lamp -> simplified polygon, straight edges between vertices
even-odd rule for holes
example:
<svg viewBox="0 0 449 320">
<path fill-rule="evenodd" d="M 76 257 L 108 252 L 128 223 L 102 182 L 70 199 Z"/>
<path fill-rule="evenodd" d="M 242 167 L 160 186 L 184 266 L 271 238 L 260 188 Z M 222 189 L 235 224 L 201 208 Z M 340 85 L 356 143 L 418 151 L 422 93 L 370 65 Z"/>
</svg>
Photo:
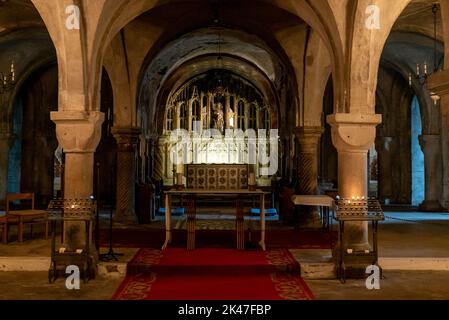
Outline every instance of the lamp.
<svg viewBox="0 0 449 320">
<path fill-rule="evenodd" d="M 0 72 L 0 94 L 3 94 L 10 91 L 15 87 L 16 82 L 15 65 L 13 60 L 11 64 L 9 73 L 6 73 Z"/>
<path fill-rule="evenodd" d="M 438 70 L 437 53 L 437 22 L 438 4 L 436 3 L 432 5 L 432 10 L 434 21 L 434 68 L 433 72 L 436 72 Z M 431 73 L 429 73 L 429 67 L 426 61 L 423 65 L 417 64 L 416 67 L 416 72 L 415 77 L 419 82 L 422 85 L 426 84 L 427 80 Z M 435 92 L 430 92 L 430 97 L 436 106 L 440 98 Z M 410 72 L 409 77 L 409 82 L 410 88 L 412 85 L 412 75 Z"/>
<path fill-rule="evenodd" d="M 217 43 L 217 55 L 218 53 L 217 62 L 217 70 L 214 75 L 213 82 L 214 88 L 213 92 L 216 96 L 220 97 L 225 94 L 225 90 L 223 82 L 223 73 L 222 75 L 223 59 L 221 53 L 221 37 L 222 23 L 220 17 L 219 4 L 218 0 L 214 5 L 213 11 L 214 13 L 213 23 L 215 28 L 217 29 L 217 33 L 218 38 Z"/>
</svg>

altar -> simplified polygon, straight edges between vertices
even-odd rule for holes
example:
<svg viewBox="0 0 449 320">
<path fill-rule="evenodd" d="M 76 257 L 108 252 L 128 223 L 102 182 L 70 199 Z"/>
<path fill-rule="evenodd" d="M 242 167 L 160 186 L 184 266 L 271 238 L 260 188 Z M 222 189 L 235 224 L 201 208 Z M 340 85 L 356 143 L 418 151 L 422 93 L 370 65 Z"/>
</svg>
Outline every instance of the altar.
<svg viewBox="0 0 449 320">
<path fill-rule="evenodd" d="M 266 248 L 265 243 L 265 232 L 266 228 L 265 213 L 265 192 L 261 190 L 257 189 L 253 191 L 248 189 L 229 190 L 223 189 L 210 190 L 202 189 L 185 189 L 179 190 L 173 189 L 165 192 L 165 217 L 166 235 L 164 244 L 161 250 L 165 250 L 171 242 L 172 238 L 171 209 L 172 198 L 176 197 L 185 196 L 197 199 L 202 197 L 219 196 L 233 196 L 237 199 L 243 197 L 251 198 L 255 197 L 259 197 L 260 219 L 260 225 L 261 239 L 259 244 L 264 252 Z"/>
</svg>

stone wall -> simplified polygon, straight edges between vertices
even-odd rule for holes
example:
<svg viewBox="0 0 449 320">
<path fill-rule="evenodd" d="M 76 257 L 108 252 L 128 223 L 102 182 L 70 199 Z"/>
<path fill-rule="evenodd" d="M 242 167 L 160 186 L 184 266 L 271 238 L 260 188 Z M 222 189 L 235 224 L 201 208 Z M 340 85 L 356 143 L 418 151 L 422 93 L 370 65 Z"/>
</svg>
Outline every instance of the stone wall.
<svg viewBox="0 0 449 320">
<path fill-rule="evenodd" d="M 55 131 L 55 125 L 50 119 L 50 111 L 57 110 L 58 98 L 58 76 L 57 67 L 54 66 L 39 72 L 31 76 L 21 89 L 20 98 L 23 102 L 23 110 L 22 133 L 20 137 L 22 146 L 21 151 L 21 175 L 20 192 L 32 192 L 36 193 L 38 204 L 46 205 L 53 196 L 54 158 L 54 153 L 58 146 Z"/>
</svg>

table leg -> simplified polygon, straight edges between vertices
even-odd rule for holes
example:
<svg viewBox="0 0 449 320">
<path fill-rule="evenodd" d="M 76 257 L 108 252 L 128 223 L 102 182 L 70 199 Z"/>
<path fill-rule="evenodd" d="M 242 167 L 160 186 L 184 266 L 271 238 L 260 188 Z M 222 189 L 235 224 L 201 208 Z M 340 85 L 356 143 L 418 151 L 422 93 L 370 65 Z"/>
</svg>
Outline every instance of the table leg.
<svg viewBox="0 0 449 320">
<path fill-rule="evenodd" d="M 22 217 L 19 217 L 18 234 L 18 240 L 19 242 L 23 242 L 23 222 Z"/>
<path fill-rule="evenodd" d="M 263 193 L 260 197 L 260 214 L 261 226 L 260 224 L 261 230 L 261 239 L 259 243 L 262 248 L 265 252 L 266 249 L 265 244 L 265 196 Z"/>
<path fill-rule="evenodd" d="M 165 250 L 167 247 L 169 243 L 171 243 L 172 238 L 171 229 L 171 212 L 170 199 L 170 195 L 166 193 L 165 196 L 165 211 L 166 209 L 165 216 L 166 236 L 165 242 L 162 248 L 162 250 Z"/>
</svg>

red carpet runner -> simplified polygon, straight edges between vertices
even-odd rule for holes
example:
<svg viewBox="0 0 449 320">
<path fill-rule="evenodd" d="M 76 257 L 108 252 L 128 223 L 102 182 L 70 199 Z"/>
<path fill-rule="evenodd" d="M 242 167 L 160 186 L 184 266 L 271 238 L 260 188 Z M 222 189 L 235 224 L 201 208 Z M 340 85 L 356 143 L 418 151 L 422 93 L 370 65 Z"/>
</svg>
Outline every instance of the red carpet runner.
<svg viewBox="0 0 449 320">
<path fill-rule="evenodd" d="M 171 248 L 163 251 L 152 249 L 141 249 L 128 264 L 128 274 L 112 298 L 116 300 L 310 300 L 315 298 L 299 274 L 299 266 L 287 249 L 280 249 L 265 251 L 240 251 L 232 249 L 214 249 L 206 248 L 189 251 L 185 249 Z"/>
</svg>

